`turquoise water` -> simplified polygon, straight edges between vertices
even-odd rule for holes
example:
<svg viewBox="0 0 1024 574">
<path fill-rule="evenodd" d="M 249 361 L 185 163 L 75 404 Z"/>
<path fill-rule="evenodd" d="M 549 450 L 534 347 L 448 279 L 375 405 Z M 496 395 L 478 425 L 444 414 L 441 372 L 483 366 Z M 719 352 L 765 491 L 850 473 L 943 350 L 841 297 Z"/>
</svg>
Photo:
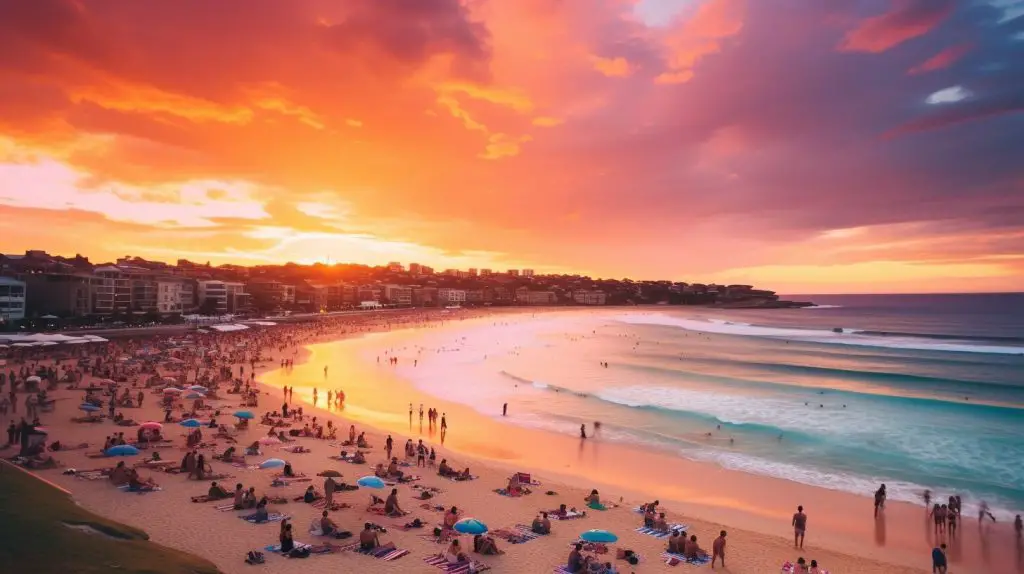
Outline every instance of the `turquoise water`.
<svg viewBox="0 0 1024 574">
<path fill-rule="evenodd" d="M 938 495 L 960 494 L 969 508 L 984 499 L 1003 516 L 1024 508 L 1024 341 L 1016 337 L 1024 323 L 1024 296 L 953 299 L 834 298 L 820 309 L 744 312 L 659 308 L 512 319 L 508 323 L 474 327 L 457 335 L 426 334 L 420 342 L 418 367 L 402 366 L 398 371 L 425 391 L 498 417 L 503 403 L 509 402 L 508 422 L 576 435 L 580 425 L 601 421 L 600 439 L 637 444 L 733 469 L 867 495 L 885 481 L 893 498 L 918 502 L 922 490 L 929 487 Z"/>
</svg>

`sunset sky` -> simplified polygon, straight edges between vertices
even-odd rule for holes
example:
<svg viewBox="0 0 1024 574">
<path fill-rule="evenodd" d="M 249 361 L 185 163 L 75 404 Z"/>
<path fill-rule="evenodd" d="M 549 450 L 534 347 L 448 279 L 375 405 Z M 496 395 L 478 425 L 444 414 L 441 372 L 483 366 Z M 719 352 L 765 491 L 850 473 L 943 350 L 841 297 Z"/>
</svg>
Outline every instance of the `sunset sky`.
<svg viewBox="0 0 1024 574">
<path fill-rule="evenodd" d="M 29 248 L 105 261 L 124 255 L 244 264 L 332 261 L 378 264 L 393 260 L 445 267 L 522 267 L 602 276 L 754 284 L 788 293 L 1024 291 L 1024 0 L 107 0 L 0 0 L 0 251 L 19 253 Z"/>
</svg>

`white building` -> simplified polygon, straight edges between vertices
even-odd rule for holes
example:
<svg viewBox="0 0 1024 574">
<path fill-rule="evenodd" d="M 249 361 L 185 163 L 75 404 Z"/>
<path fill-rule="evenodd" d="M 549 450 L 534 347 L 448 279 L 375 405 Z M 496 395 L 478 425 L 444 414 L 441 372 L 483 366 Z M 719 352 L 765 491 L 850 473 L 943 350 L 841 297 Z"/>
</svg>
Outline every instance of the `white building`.
<svg viewBox="0 0 1024 574">
<path fill-rule="evenodd" d="M 26 296 L 26 283 L 9 277 L 0 277 L 0 322 L 5 322 L 13 320 L 20 320 L 25 318 Z"/>
<path fill-rule="evenodd" d="M 535 273 L 533 269 L 523 269 L 521 272 L 521 276 L 529 278 L 529 277 L 533 277 Z"/>
<path fill-rule="evenodd" d="M 442 305 L 460 305 L 466 303 L 466 291 L 461 289 L 441 288 L 438 291 L 438 302 Z"/>
<path fill-rule="evenodd" d="M 584 305 L 606 305 L 606 292 L 595 290 L 577 290 L 572 292 L 573 301 L 577 304 Z"/>
<path fill-rule="evenodd" d="M 183 312 L 183 291 L 184 285 L 182 281 L 178 280 L 169 280 L 157 279 L 157 312 L 161 314 L 179 314 Z"/>
</svg>

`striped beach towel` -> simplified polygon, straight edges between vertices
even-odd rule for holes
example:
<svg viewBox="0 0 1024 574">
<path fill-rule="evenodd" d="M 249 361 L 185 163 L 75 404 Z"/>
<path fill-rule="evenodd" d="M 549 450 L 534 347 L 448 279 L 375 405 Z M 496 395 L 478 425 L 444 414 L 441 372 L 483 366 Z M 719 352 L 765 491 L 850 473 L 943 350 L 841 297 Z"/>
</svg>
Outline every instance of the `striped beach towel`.
<svg viewBox="0 0 1024 574">
<path fill-rule="evenodd" d="M 265 546 L 264 550 L 268 552 L 275 553 L 281 553 L 281 544 L 274 544 L 274 545 Z M 304 548 L 310 548 L 313 547 L 309 544 L 298 542 L 294 542 L 294 548 L 300 550 Z"/>
<path fill-rule="evenodd" d="M 261 524 L 273 522 L 278 522 L 290 518 L 290 516 L 277 513 L 270 513 L 266 519 L 267 520 L 258 521 L 255 514 L 238 517 L 252 524 Z"/>
<path fill-rule="evenodd" d="M 423 558 L 424 562 L 441 570 L 449 574 L 467 574 L 471 572 L 482 572 L 491 568 L 480 562 L 472 561 L 450 564 L 444 556 L 438 555 L 432 555 Z"/>
<path fill-rule="evenodd" d="M 361 550 L 357 542 L 350 551 L 360 554 L 368 556 L 385 561 L 391 561 L 396 560 L 410 554 L 409 550 L 394 548 L 378 548 L 373 550 L 365 551 Z"/>
<path fill-rule="evenodd" d="M 680 533 L 684 533 L 688 530 L 688 525 L 682 524 L 670 524 L 667 531 L 662 531 L 647 527 L 638 527 L 635 531 L 639 533 L 654 537 L 658 539 L 664 539 L 670 537 L 673 531 L 679 531 Z"/>
<path fill-rule="evenodd" d="M 530 526 L 519 524 L 508 528 L 500 529 L 490 532 L 493 536 L 498 537 L 512 544 L 522 544 L 536 539 L 545 535 L 533 533 Z"/>
<path fill-rule="evenodd" d="M 569 511 L 563 516 L 559 515 L 557 510 L 550 510 L 552 511 L 547 511 L 550 519 L 562 521 L 567 520 L 571 520 L 578 519 L 586 517 L 586 512 L 574 511 Z"/>
<path fill-rule="evenodd" d="M 692 560 L 688 559 L 683 555 L 674 553 L 664 552 L 661 556 L 667 560 L 675 559 L 681 563 L 684 563 L 690 565 L 698 566 L 707 564 L 711 562 L 711 555 L 705 555 Z"/>
</svg>

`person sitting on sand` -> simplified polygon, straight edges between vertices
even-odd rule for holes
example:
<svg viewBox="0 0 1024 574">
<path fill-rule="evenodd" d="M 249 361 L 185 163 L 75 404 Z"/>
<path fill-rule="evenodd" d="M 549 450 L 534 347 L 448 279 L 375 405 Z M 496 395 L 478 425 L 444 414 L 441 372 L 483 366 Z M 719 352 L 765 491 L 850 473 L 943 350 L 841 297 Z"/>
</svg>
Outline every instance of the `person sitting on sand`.
<svg viewBox="0 0 1024 574">
<path fill-rule="evenodd" d="M 438 467 L 438 475 L 445 477 L 450 477 L 457 473 L 449 466 L 446 459 L 442 459 Z"/>
<path fill-rule="evenodd" d="M 288 478 L 292 478 L 297 477 L 290 463 L 286 463 L 283 468 L 282 472 L 282 476 Z"/>
<path fill-rule="evenodd" d="M 279 539 L 280 545 L 280 553 L 285 554 L 290 552 L 295 548 L 292 532 L 292 524 L 285 524 L 282 528 Z"/>
<path fill-rule="evenodd" d="M 387 468 L 386 473 L 387 477 L 392 477 L 401 480 L 405 474 L 399 469 L 398 464 L 397 457 L 393 457 L 390 462 Z"/>
<path fill-rule="evenodd" d="M 533 521 L 531 527 L 531 531 L 536 534 L 546 535 L 551 533 L 551 524 L 547 512 L 541 512 L 540 516 L 536 517 Z"/>
<path fill-rule="evenodd" d="M 111 471 L 109 475 L 109 480 L 116 486 L 121 486 L 128 483 L 130 478 L 130 474 L 126 466 L 124 461 L 119 461 L 115 467 Z"/>
<path fill-rule="evenodd" d="M 215 481 L 210 484 L 211 485 L 208 491 L 207 497 L 211 500 L 218 500 L 230 497 L 230 494 L 226 490 Z"/>
<path fill-rule="evenodd" d="M 479 554 L 486 555 L 497 555 L 502 553 L 497 547 L 495 540 L 491 536 L 475 535 L 473 541 L 473 551 Z"/>
<path fill-rule="evenodd" d="M 679 530 L 673 530 L 668 540 L 667 552 L 674 554 L 683 554 L 683 546 L 685 542 L 685 538 L 681 534 Z"/>
<path fill-rule="evenodd" d="M 606 510 L 607 508 L 601 503 L 599 494 L 597 490 L 593 489 L 589 495 L 584 499 L 587 503 L 588 507 L 595 510 Z"/>
<path fill-rule="evenodd" d="M 379 536 L 377 532 L 373 527 L 372 523 L 368 522 L 364 523 L 364 529 L 361 531 L 359 536 L 360 550 L 366 552 L 372 551 L 380 546 Z"/>
<path fill-rule="evenodd" d="M 461 551 L 458 538 L 454 538 L 445 552 L 444 557 L 449 564 L 459 564 L 467 561 L 467 557 Z"/>
<path fill-rule="evenodd" d="M 684 556 L 689 560 L 696 560 L 701 559 L 707 556 L 707 552 L 700 548 L 698 544 L 696 535 L 692 535 L 685 543 L 683 549 Z"/>
<path fill-rule="evenodd" d="M 246 455 L 255 456 L 260 454 L 260 450 L 258 441 L 254 441 L 253 443 L 246 448 Z"/>
<path fill-rule="evenodd" d="M 339 530 L 337 524 L 330 519 L 328 511 L 324 509 L 320 521 L 320 528 L 323 535 L 328 536 L 334 536 Z"/>
<path fill-rule="evenodd" d="M 257 502 L 255 490 L 255 487 L 251 487 L 246 491 L 244 493 L 242 503 L 242 508 L 252 508 L 256 506 Z"/>
<path fill-rule="evenodd" d="M 358 449 L 352 457 L 351 462 L 353 464 L 365 464 L 366 460 L 365 456 L 363 452 Z"/>
<path fill-rule="evenodd" d="M 820 569 L 816 560 L 812 559 L 810 565 L 809 574 L 822 574 L 822 570 Z"/>
<path fill-rule="evenodd" d="M 520 482 L 518 473 L 512 475 L 509 479 L 506 487 L 506 491 L 509 496 L 518 496 L 523 494 L 523 489 Z"/>
<path fill-rule="evenodd" d="M 205 455 L 201 454 L 198 454 L 195 460 L 195 467 L 192 473 L 190 473 L 189 478 L 194 478 L 197 480 L 203 480 L 207 474 L 212 474 L 212 467 L 206 462 Z"/>
<path fill-rule="evenodd" d="M 456 506 L 452 506 L 449 511 L 445 515 L 443 521 L 443 528 L 446 530 L 452 530 L 455 524 L 459 519 L 459 513 Z"/>
<path fill-rule="evenodd" d="M 653 528 L 656 518 L 656 514 L 654 510 L 649 506 L 645 506 L 643 517 L 643 523 L 644 527 L 649 528 Z"/>
<path fill-rule="evenodd" d="M 315 502 L 318 498 L 317 494 L 314 487 L 311 485 L 307 487 L 307 488 L 303 496 L 303 502 L 309 504 Z"/>
<path fill-rule="evenodd" d="M 230 462 L 234 461 L 236 449 L 234 446 L 230 446 L 225 451 L 220 457 L 221 461 Z"/>
<path fill-rule="evenodd" d="M 129 479 L 128 484 L 129 490 L 136 491 L 145 491 L 157 489 L 158 487 L 157 483 L 151 479 L 141 477 L 135 468 L 129 471 Z"/>
<path fill-rule="evenodd" d="M 256 505 L 255 514 L 255 522 L 263 522 L 267 521 L 269 517 L 268 505 L 269 499 L 265 496 L 260 499 Z"/>
<path fill-rule="evenodd" d="M 455 479 L 459 481 L 465 481 L 470 480 L 473 478 L 470 472 L 469 466 L 462 471 L 462 472 L 458 473 Z"/>
<path fill-rule="evenodd" d="M 385 501 L 384 512 L 389 516 L 395 517 L 404 515 L 405 513 L 399 506 L 397 498 L 397 488 L 393 488 L 390 494 Z"/>
<path fill-rule="evenodd" d="M 654 522 L 652 528 L 659 532 L 668 532 L 668 526 L 664 512 L 662 512 Z"/>
<path fill-rule="evenodd" d="M 241 483 L 237 483 L 235 490 L 233 494 L 233 506 L 235 510 L 240 510 L 244 508 L 245 499 L 246 491 Z"/>
<path fill-rule="evenodd" d="M 356 446 L 359 448 L 370 448 L 368 443 L 365 437 L 365 433 L 360 433 L 356 441 Z"/>
<path fill-rule="evenodd" d="M 574 574 L 582 572 L 585 566 L 585 561 L 582 554 L 583 544 L 577 543 L 569 553 L 566 567 L 566 571 Z"/>
<path fill-rule="evenodd" d="M 806 561 L 803 557 L 798 557 L 797 561 L 794 567 L 793 574 L 809 574 L 809 570 Z"/>
</svg>

